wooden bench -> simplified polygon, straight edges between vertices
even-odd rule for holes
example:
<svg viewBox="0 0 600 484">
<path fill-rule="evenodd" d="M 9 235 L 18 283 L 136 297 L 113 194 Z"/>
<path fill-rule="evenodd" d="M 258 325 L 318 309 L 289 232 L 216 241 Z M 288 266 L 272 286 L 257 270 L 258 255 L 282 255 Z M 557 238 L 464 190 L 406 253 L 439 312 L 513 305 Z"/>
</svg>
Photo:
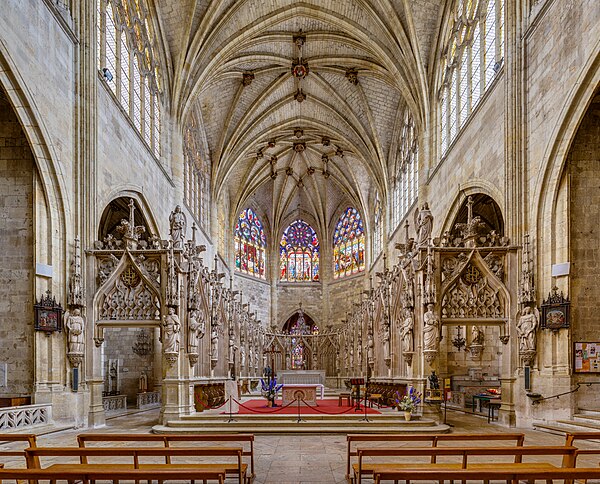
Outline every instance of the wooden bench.
<svg viewBox="0 0 600 484">
<path fill-rule="evenodd" d="M 207 471 L 213 471 L 217 474 L 223 473 L 239 475 L 239 484 L 246 482 L 247 465 L 242 463 L 243 447 L 145 447 L 141 448 L 125 447 L 90 447 L 86 448 L 74 447 L 40 447 L 33 449 L 25 449 L 29 469 L 40 469 L 41 467 L 35 465 L 36 458 L 39 465 L 39 457 L 75 457 L 79 459 L 79 463 L 50 465 L 46 469 L 56 471 L 92 472 L 109 469 L 115 472 L 134 470 L 157 471 L 175 469 L 186 469 L 192 474 L 197 471 L 198 476 L 192 479 L 202 479 L 201 474 Z M 177 457 L 231 457 L 235 459 L 235 463 L 155 463 L 147 464 L 139 462 L 141 457 L 160 457 L 167 458 Z M 88 462 L 88 457 L 100 457 L 113 459 L 117 457 L 132 457 L 132 463 L 121 463 L 107 462 L 92 464 Z"/>
<path fill-rule="evenodd" d="M 77 436 L 78 445 L 83 448 L 86 447 L 86 443 L 97 442 L 103 443 L 110 442 L 161 442 L 166 449 L 172 446 L 170 444 L 177 442 L 183 442 L 189 445 L 196 442 L 222 442 L 249 443 L 249 448 L 243 450 L 242 456 L 250 458 L 250 472 L 247 476 L 248 483 L 255 478 L 254 459 L 254 434 L 149 434 L 117 434 L 95 433 L 84 433 Z M 170 464 L 170 456 L 165 456 L 165 463 Z"/>
<path fill-rule="evenodd" d="M 525 435 L 522 433 L 501 433 L 497 434 L 347 434 L 347 459 L 346 478 L 349 482 L 353 482 L 353 478 L 351 472 L 351 463 L 352 457 L 358 457 L 357 452 L 352 450 L 352 443 L 361 442 L 425 442 L 429 443 L 431 447 L 438 447 L 439 444 L 446 442 L 451 444 L 454 442 L 487 441 L 512 441 L 518 446 L 522 446 L 524 441 Z M 434 454 L 431 459 L 431 463 L 436 463 L 436 458 Z M 366 474 L 371 474 L 367 470 Z"/>
<path fill-rule="evenodd" d="M 13 479 L 17 481 L 24 480 L 35 483 L 41 480 L 53 483 L 60 479 L 70 482 L 82 481 L 85 483 L 96 480 L 109 481 L 117 483 L 121 480 L 125 480 L 138 482 L 142 480 L 157 480 L 161 481 L 174 480 L 190 480 L 216 481 L 220 484 L 225 484 L 225 471 L 207 470 L 203 471 L 180 468 L 163 469 L 157 470 L 129 469 L 116 470 L 107 468 L 96 470 L 85 470 L 82 465 L 77 469 L 74 465 L 73 469 L 58 470 L 48 469 L 0 469 L 0 480 Z"/>
<path fill-rule="evenodd" d="M 377 473 L 388 475 L 396 471 L 409 470 L 451 470 L 468 469 L 485 471 L 502 470 L 508 471 L 529 470 L 536 471 L 558 469 L 559 467 L 545 461 L 527 462 L 522 462 L 523 456 L 568 456 L 567 465 L 562 467 L 575 468 L 577 448 L 564 446 L 516 446 L 514 447 L 422 447 L 386 448 L 357 448 L 358 464 L 353 464 L 354 481 L 360 484 L 362 476 L 367 473 L 373 475 Z M 409 458 L 410 462 L 402 463 L 370 463 L 363 465 L 364 459 L 369 457 L 400 457 Z M 513 462 L 469 462 L 469 459 L 477 456 L 506 456 L 513 457 Z M 441 463 L 437 461 L 437 457 L 450 456 L 461 458 L 457 461 Z M 415 463 L 416 457 L 436 457 L 436 462 L 422 463 Z"/>
<path fill-rule="evenodd" d="M 422 470 L 414 470 L 376 471 L 374 475 L 374 484 L 380 484 L 384 481 L 425 481 L 429 482 L 436 481 L 441 482 L 459 480 L 463 482 L 474 482 L 505 481 L 517 484 L 521 481 L 533 482 L 537 480 L 546 480 L 547 483 L 552 483 L 554 479 L 566 482 L 572 479 L 600 479 L 600 468 L 588 468 L 566 469 L 558 468 L 546 470 L 529 469 L 505 470 L 482 470 L 464 469 L 458 470 L 446 469 L 434 470 L 430 469 Z"/>
</svg>

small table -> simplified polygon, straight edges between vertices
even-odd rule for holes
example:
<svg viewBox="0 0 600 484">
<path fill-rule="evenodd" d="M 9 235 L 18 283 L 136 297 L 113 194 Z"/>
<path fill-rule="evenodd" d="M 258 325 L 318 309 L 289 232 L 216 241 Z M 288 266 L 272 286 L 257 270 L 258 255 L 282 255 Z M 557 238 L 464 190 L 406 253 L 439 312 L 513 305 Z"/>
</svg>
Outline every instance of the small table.
<svg viewBox="0 0 600 484">
<path fill-rule="evenodd" d="M 343 402 L 345 398 L 347 401 L 347 405 L 350 406 L 351 406 L 351 394 L 348 392 L 343 392 L 345 393 L 340 393 L 338 399 L 338 406 L 343 406 Z"/>
<path fill-rule="evenodd" d="M 381 405 L 382 394 L 381 394 L 374 393 L 369 395 L 368 399 L 369 403 L 369 406 L 372 408 L 375 403 L 379 409 Z"/>
<path fill-rule="evenodd" d="M 490 423 L 490 421 L 498 420 L 499 414 L 499 410 L 501 406 L 501 402 L 497 401 L 489 401 L 488 404 L 488 417 L 487 422 Z M 494 419 L 494 409 L 497 409 L 496 416 Z"/>
</svg>

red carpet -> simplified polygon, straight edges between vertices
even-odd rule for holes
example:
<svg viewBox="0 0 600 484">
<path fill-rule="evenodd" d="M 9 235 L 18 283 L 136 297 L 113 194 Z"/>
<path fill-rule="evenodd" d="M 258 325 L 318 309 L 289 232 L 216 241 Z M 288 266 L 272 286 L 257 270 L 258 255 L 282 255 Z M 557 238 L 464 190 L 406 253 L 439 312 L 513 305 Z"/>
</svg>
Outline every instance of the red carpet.
<svg viewBox="0 0 600 484">
<path fill-rule="evenodd" d="M 338 406 L 338 398 L 328 398 L 321 400 L 317 400 L 318 407 L 311 407 L 304 405 L 299 406 L 301 415 L 347 415 L 364 414 L 364 407 L 361 403 L 361 410 L 356 412 L 350 407 L 346 405 L 342 406 Z M 296 415 L 298 411 L 296 402 L 284 408 L 281 407 L 281 400 L 276 400 L 277 407 L 269 408 L 266 400 L 262 398 L 258 398 L 244 402 L 240 405 L 239 414 L 245 415 L 250 414 L 268 414 L 291 415 Z M 367 408 L 367 414 L 382 414 L 375 408 Z"/>
</svg>

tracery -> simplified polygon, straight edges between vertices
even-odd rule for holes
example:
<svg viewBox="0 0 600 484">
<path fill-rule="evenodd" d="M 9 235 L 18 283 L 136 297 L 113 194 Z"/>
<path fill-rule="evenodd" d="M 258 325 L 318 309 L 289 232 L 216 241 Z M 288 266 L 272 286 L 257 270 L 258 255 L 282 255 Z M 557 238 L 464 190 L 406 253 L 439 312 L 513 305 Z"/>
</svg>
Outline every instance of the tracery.
<svg viewBox="0 0 600 484">
<path fill-rule="evenodd" d="M 482 95 L 491 85 L 503 66 L 504 58 L 504 0 L 459 0 L 456 4 L 453 14 L 454 21 L 449 30 L 451 34 L 446 44 L 440 66 L 441 86 L 439 91 L 441 138 L 441 152 L 443 156 L 479 102 Z"/>
<path fill-rule="evenodd" d="M 266 238 L 261 221 L 254 211 L 250 208 L 241 211 L 234 232 L 235 256 L 235 271 L 251 275 L 265 280 L 265 252 L 267 245 Z"/>
<path fill-rule="evenodd" d="M 362 219 L 358 210 L 352 207 L 348 207 L 340 218 L 336 226 L 333 239 L 334 279 L 341 278 L 353 274 L 364 271 L 365 267 L 365 239 Z"/>
<path fill-rule="evenodd" d="M 313 228 L 309 224 L 302 220 L 296 220 L 287 227 L 284 232 L 280 244 L 280 277 L 281 281 L 294 282 L 315 282 L 319 281 L 319 243 L 317 235 Z"/>
<path fill-rule="evenodd" d="M 133 2 L 125 0 L 97 0 L 97 58 L 98 68 L 104 81 L 110 89 L 152 153 L 159 158 L 161 151 L 161 72 L 154 45 L 155 36 L 152 30 L 147 8 L 141 0 Z"/>
</svg>

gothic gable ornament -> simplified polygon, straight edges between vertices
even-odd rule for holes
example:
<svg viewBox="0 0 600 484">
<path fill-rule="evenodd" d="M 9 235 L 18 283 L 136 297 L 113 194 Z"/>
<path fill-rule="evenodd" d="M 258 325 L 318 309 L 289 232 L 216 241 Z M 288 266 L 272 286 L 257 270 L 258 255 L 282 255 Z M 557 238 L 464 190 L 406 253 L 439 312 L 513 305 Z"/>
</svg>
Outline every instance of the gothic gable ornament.
<svg viewBox="0 0 600 484">
<path fill-rule="evenodd" d="M 569 328 L 570 324 L 570 302 L 568 298 L 565 298 L 563 292 L 558 293 L 558 287 L 554 286 L 546 299 L 541 306 L 542 311 L 541 328 L 556 331 L 565 328 Z"/>
</svg>

